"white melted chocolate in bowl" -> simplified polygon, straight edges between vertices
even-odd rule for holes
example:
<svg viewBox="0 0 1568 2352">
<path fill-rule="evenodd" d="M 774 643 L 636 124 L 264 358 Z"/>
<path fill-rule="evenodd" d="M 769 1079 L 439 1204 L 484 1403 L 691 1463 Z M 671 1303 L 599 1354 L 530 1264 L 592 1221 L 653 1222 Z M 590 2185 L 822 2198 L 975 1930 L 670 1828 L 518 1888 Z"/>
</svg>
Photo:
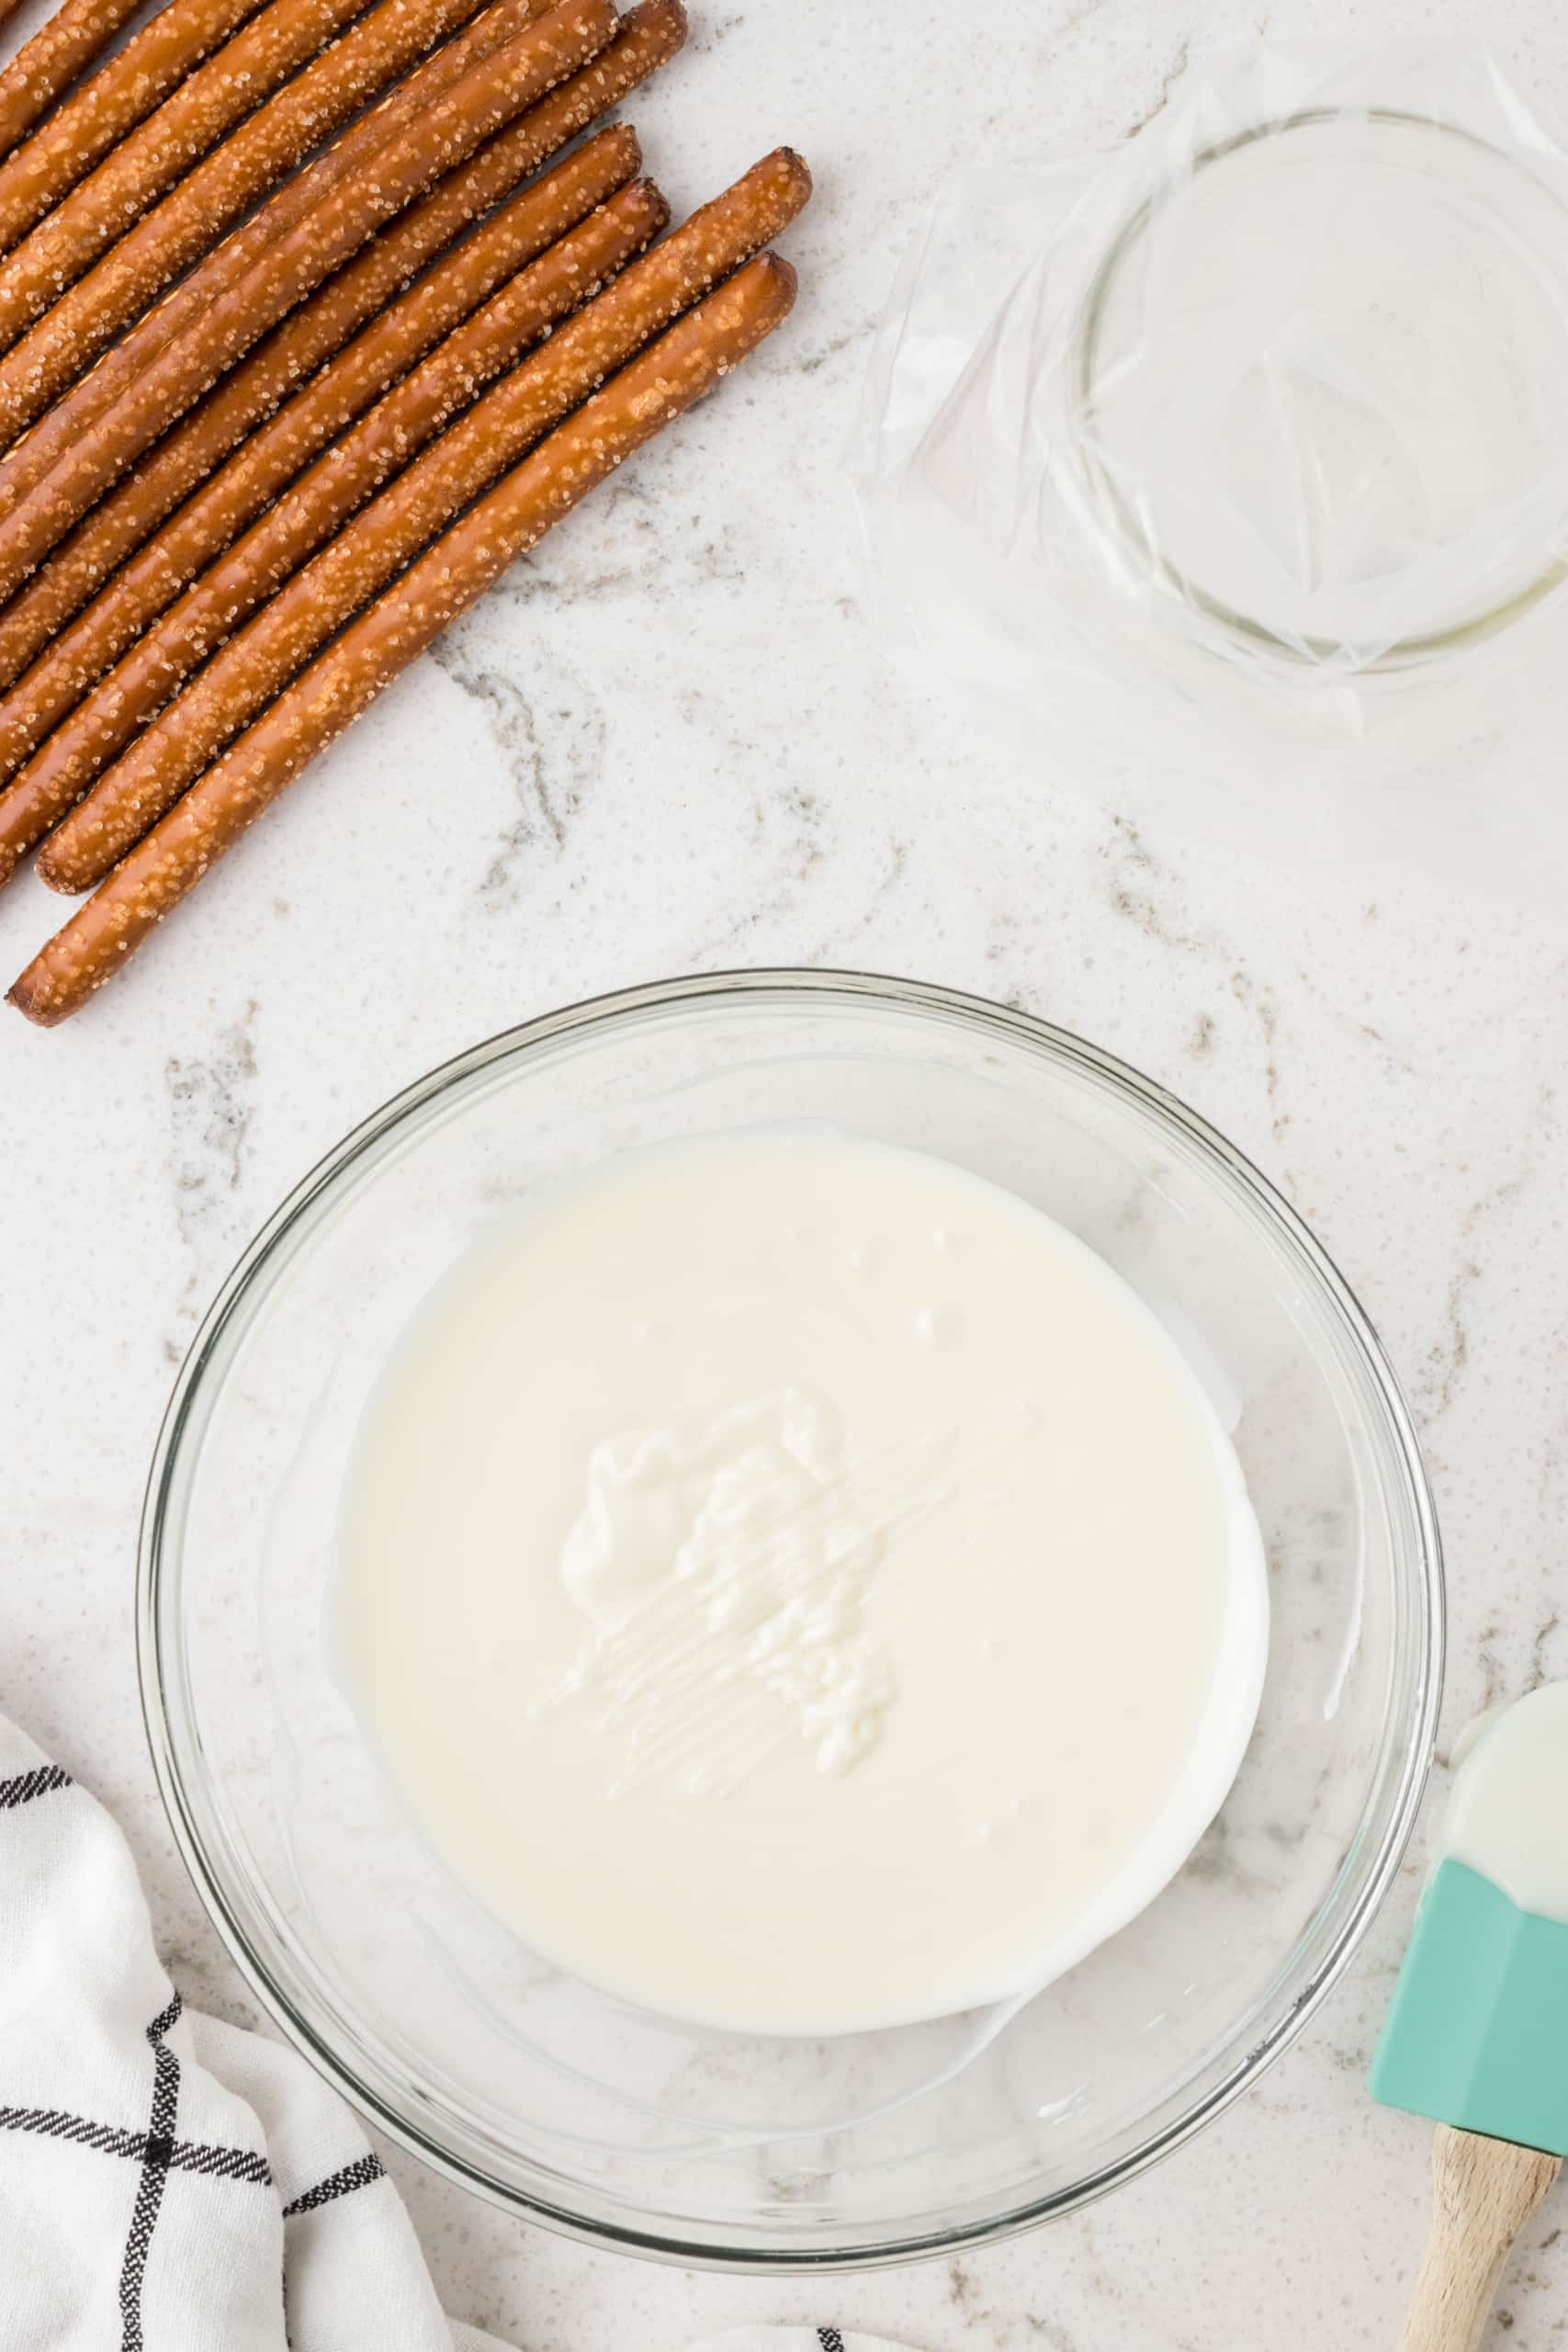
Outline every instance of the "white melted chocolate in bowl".
<svg viewBox="0 0 1568 2352">
<path fill-rule="evenodd" d="M 1058 1977 L 1148 1905 L 1182 1864 L 1230 1789 L 1257 1715 L 1269 1642 L 1263 1547 L 1235 1455 L 1205 1389 L 1156 1316 L 1090 1249 L 1019 1197 L 941 1159 L 826 1130 L 737 1134 L 621 1155 L 558 1188 L 465 1256 L 411 1323 L 370 1398 L 342 1520 L 336 1624 L 340 1672 L 375 1749 L 426 1843 L 496 1917 L 555 1963 L 648 2008 L 735 2031 L 821 2036 L 908 2023 L 1023 1995 Z"/>
</svg>

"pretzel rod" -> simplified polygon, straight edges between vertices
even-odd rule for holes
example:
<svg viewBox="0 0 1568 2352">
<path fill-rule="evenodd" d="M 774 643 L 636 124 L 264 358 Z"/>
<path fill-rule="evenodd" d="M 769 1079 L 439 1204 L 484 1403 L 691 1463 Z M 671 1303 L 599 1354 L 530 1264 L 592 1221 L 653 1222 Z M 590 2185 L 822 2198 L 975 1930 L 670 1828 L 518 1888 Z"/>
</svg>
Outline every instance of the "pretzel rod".
<svg viewBox="0 0 1568 2352">
<path fill-rule="evenodd" d="M 197 82 L 209 77 L 194 70 L 263 4 L 263 0 L 169 0 L 169 4 L 0 166 L 0 252 L 6 252 L 147 117 L 162 107 L 162 102 L 191 75 Z"/>
<path fill-rule="evenodd" d="M 465 507 L 674 317 L 788 225 L 809 196 L 810 177 L 797 155 L 779 150 L 624 275 L 475 407 L 294 576 L 248 628 L 238 625 L 344 519 L 378 478 L 385 479 L 425 413 L 424 388 L 446 350 L 381 403 L 201 581 L 59 730 L 0 802 L 0 842 L 18 855 L 220 639 L 230 641 L 97 785 L 46 848 L 39 870 L 56 888 L 90 888 L 237 732 L 331 637 Z M 464 334 L 478 335 L 484 313 Z"/>
<path fill-rule="evenodd" d="M 517 275 L 471 318 L 446 335 L 423 362 L 373 408 L 139 643 L 135 623 L 118 633 L 131 650 L 46 743 L 9 791 L 0 794 L 0 880 L 73 803 L 210 648 L 230 635 L 327 535 L 495 377 L 660 231 L 669 209 L 649 182 L 627 187 Z M 90 888 L 63 877 L 56 888 Z M 0 719 L 0 735 L 12 735 L 10 721 Z M 55 647 L 38 669 L 54 666 Z M 157 540 L 137 562 L 158 554 Z"/>
<path fill-rule="evenodd" d="M 435 51 L 374 111 L 284 186 L 252 220 L 210 252 L 225 230 L 302 157 L 426 50 L 472 16 L 480 0 L 381 0 L 339 42 L 277 93 L 181 182 L 40 319 L 0 363 L 0 439 L 21 432 L 186 265 L 205 254 L 212 270 L 198 269 L 134 328 L 0 465 L 0 514 L 10 508 L 78 432 L 146 368 L 150 357 L 203 315 L 214 275 L 222 279 L 249 265 L 285 228 L 298 223 L 341 176 L 360 171 L 389 138 L 404 130 L 433 100 L 535 13 L 538 0 L 496 0 L 463 39 Z"/>
<path fill-rule="evenodd" d="M 494 51 L 376 151 L 373 169 L 340 175 L 299 225 L 275 239 L 234 282 L 219 287 L 199 322 L 164 348 L 128 389 L 89 424 L 45 479 L 0 523 L 0 598 L 10 594 L 92 502 L 242 354 L 389 218 L 607 40 L 615 21 L 610 0 L 563 0 L 563 4 Z M 491 14 L 525 9 L 528 0 L 496 0 Z"/>
<path fill-rule="evenodd" d="M 136 14 L 141 0 L 68 0 L 23 47 L 0 75 L 0 154 L 7 154 L 106 47 L 118 30 Z"/>
<path fill-rule="evenodd" d="M 439 206 L 447 189 L 458 189 L 468 205 L 462 218 L 470 219 L 678 51 L 686 35 L 682 0 L 640 0 L 607 49 L 489 143 L 468 164 L 444 182 L 428 202 Z M 200 308 L 215 285 L 247 265 L 282 227 L 292 225 L 300 212 L 296 191 L 316 168 L 313 164 L 194 273 L 191 279 L 130 332 L 56 408 L 44 416 L 0 465 L 0 518 L 49 470 L 65 447 Z M 494 9 L 434 61 L 434 67 L 487 33 Z M 382 123 L 396 117 L 419 74 L 377 110 Z M 327 164 L 362 136 L 358 125 L 319 162 Z"/>
<path fill-rule="evenodd" d="M 92 510 L 0 616 L 0 690 L 4 690 L 87 602 L 111 572 L 310 371 L 337 350 L 453 238 L 605 107 L 617 102 L 680 51 L 687 28 L 679 0 L 638 0 L 611 45 L 594 61 L 500 134 L 388 229 L 278 327 L 151 451 L 118 487 Z M 617 129 L 597 137 L 630 141 L 623 180 L 637 171 L 640 159 L 630 130 Z M 579 152 L 586 159 L 596 138 Z"/>
<path fill-rule="evenodd" d="M 629 455 L 705 393 L 787 315 L 795 297 L 795 272 L 768 254 L 752 263 L 686 316 L 556 431 L 344 634 L 149 834 L 28 967 L 9 991 L 9 1001 L 41 1025 L 53 1025 L 82 1008 L 319 751 L 344 730 L 422 650 Z"/>
<path fill-rule="evenodd" d="M 115 74 L 122 60 L 112 61 L 0 171 L 0 251 L 17 247 L 0 267 L 0 352 L 10 347 L 123 232 L 136 226 L 197 159 L 311 58 L 364 7 L 365 0 L 268 0 L 260 16 L 117 145 L 112 136 L 89 152 L 84 139 L 102 127 L 92 109 L 101 85 Z M 72 119 L 88 109 L 85 130 Z M 178 14 L 179 0 L 164 15 Z"/>
<path fill-rule="evenodd" d="M 324 447 L 507 277 L 556 243 L 627 180 L 641 158 L 634 132 L 620 128 L 598 134 L 536 184 L 496 212 L 443 267 L 381 313 L 228 459 L 172 521 L 129 560 L 75 623 L 53 639 L 27 676 L 0 703 L 0 784 L 13 775 L 52 727 L 174 599 Z M 49 565 L 17 604 L 19 607 L 49 582 Z M 137 490 L 141 478 L 134 473 L 108 504 Z M 0 880 L 11 862 L 0 850 Z"/>
</svg>

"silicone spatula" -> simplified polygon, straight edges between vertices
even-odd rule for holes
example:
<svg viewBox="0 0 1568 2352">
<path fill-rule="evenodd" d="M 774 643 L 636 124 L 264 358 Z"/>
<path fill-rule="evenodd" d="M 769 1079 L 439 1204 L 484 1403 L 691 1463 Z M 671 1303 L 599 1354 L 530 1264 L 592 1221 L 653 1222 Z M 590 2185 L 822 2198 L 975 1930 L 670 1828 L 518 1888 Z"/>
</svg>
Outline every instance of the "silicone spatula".
<svg viewBox="0 0 1568 2352">
<path fill-rule="evenodd" d="M 1378 2100 L 1438 2120 L 1431 2234 L 1402 2346 L 1404 2352 L 1474 2352 L 1513 2239 L 1551 2186 L 1568 2149 L 1568 1682 L 1546 1686 L 1485 1719 L 1461 1749 L 1437 1853 L 1371 2072 L 1370 2088 Z"/>
</svg>

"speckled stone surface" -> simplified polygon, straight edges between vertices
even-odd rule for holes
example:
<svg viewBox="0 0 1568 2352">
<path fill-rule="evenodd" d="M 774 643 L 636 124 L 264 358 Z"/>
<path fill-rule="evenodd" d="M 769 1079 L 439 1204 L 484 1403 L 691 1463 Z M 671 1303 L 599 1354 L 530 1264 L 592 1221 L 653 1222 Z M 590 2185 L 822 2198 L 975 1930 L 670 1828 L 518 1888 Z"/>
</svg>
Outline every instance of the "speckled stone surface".
<svg viewBox="0 0 1568 2352">
<path fill-rule="evenodd" d="M 233 1254 L 318 1153 L 395 1089 L 476 1038 L 568 999 L 679 970 L 768 962 L 835 963 L 914 973 L 1010 1000 L 1089 1035 L 1180 1091 L 1259 1162 L 1318 1230 L 1380 1326 L 1419 1412 L 1446 1525 L 1454 1628 L 1446 1735 L 1487 1701 L 1568 1669 L 1568 1259 L 1562 1237 L 1564 942 L 1550 909 L 1370 883 L 1359 869 L 1247 865 L 1078 793 L 1062 768 L 999 760 L 959 709 L 888 667 L 866 616 L 843 466 L 871 327 L 918 209 L 946 170 L 978 149 L 1079 152 L 1125 133 L 1158 106 L 1193 43 L 1224 31 L 1486 30 L 1548 118 L 1568 126 L 1568 50 L 1551 0 L 1280 0 L 1032 1 L 1002 15 L 931 0 L 709 1 L 687 57 L 633 108 L 652 168 L 681 211 L 783 139 L 807 153 L 819 194 L 784 247 L 803 270 L 798 312 L 747 371 L 621 476 L 411 674 L 244 844 L 94 1009 L 57 1034 L 0 1026 L 0 1392 L 6 1450 L 6 1574 L 0 1580 L 0 1702 L 118 1810 L 136 1846 L 174 1975 L 189 1999 L 246 2021 L 253 2007 L 189 1888 L 163 1822 L 142 1741 L 131 1634 L 134 1541 L 143 1473 L 174 1369 Z M 1361 2078 L 1416 1897 L 1417 1853 L 1343 1988 L 1254 2094 L 1178 2157 L 1075 2221 L 962 2261 L 815 2285 L 691 2277 L 578 2248 L 491 2211 L 390 2152 L 447 2306 L 534 2352 L 654 2352 L 748 2319 L 830 2320 L 902 2338 L 921 2352 L 1181 2352 L 1389 2345 L 1420 2250 L 1428 2133 L 1366 2099 Z M 1553 2199 L 1529 2226 L 1495 2326 L 1513 2352 L 1547 2352 L 1568 2330 L 1568 2206 Z M 0 904 L 7 977 L 58 920 L 60 902 L 27 880 Z"/>
</svg>

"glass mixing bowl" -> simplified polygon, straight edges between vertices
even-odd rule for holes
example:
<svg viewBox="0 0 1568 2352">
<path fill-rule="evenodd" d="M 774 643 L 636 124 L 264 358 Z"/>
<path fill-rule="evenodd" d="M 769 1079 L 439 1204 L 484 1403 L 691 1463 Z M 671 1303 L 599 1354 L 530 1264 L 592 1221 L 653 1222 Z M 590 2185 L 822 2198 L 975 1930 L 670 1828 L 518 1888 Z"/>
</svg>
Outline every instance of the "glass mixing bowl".
<svg viewBox="0 0 1568 2352">
<path fill-rule="evenodd" d="M 1095 1048 L 1018 1012 L 929 986 L 854 975 L 781 971 L 690 978 L 594 1001 L 514 1029 L 434 1071 L 359 1127 L 294 1192 L 248 1251 L 210 1310 L 179 1379 L 153 1464 L 141 1559 L 140 1661 L 152 1752 L 176 1837 L 234 1959 L 283 2030 L 373 2121 L 438 2169 L 502 2203 L 583 2237 L 687 2263 L 763 2268 L 886 2262 L 998 2236 L 1074 2207 L 1135 2174 L 1222 2109 L 1290 2041 L 1346 1964 L 1395 1871 L 1428 1766 L 1440 1676 L 1441 1582 L 1435 1517 L 1408 1416 L 1374 1335 L 1333 1266 L 1286 1205 L 1232 1148 L 1170 1096 Z M 413 1307 L 474 1237 L 545 1183 L 627 1147 L 757 1124 L 812 1121 L 942 1155 L 1009 1186 L 1078 1232 L 1143 1293 L 1181 1342 L 1234 1430 L 1269 1555 L 1273 1620 L 1261 1717 L 1222 1815 L 1173 1883 L 1133 1925 L 1044 1993 L 938 2022 L 827 2041 L 750 2040 L 646 2015 L 551 1969 L 499 1927 L 423 1849 L 382 1781 L 332 1674 L 324 1605 L 344 1468 L 368 1386 Z"/>
</svg>

